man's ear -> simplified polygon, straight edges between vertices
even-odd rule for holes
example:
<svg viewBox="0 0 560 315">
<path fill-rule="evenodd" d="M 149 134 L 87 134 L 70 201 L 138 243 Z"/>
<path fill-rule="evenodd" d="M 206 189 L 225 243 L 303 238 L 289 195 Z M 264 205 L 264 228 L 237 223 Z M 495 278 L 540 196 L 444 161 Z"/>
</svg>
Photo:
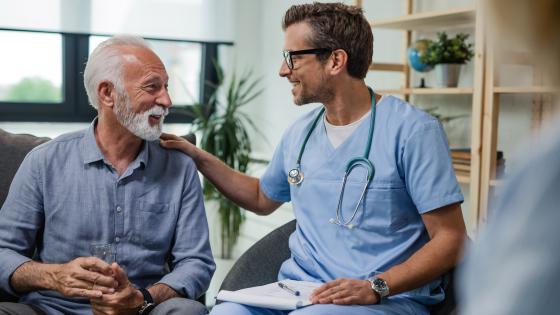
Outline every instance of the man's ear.
<svg viewBox="0 0 560 315">
<path fill-rule="evenodd" d="M 340 73 L 345 70 L 347 66 L 348 56 L 346 52 L 342 49 L 338 49 L 333 51 L 330 57 L 330 62 L 329 60 L 330 65 L 329 69 L 332 75 L 335 75 Z"/>
<path fill-rule="evenodd" d="M 108 81 L 103 81 L 98 85 L 97 90 L 97 94 L 100 107 L 101 106 L 112 107 L 110 108 L 114 107 L 115 103 L 116 93 L 113 83 Z"/>
</svg>

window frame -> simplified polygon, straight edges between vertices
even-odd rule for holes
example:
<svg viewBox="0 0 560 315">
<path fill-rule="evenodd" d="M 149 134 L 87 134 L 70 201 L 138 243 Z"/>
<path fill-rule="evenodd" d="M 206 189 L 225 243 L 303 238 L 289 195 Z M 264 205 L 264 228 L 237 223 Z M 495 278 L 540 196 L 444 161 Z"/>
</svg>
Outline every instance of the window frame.
<svg viewBox="0 0 560 315">
<path fill-rule="evenodd" d="M 83 74 L 89 53 L 89 36 L 113 36 L 108 34 L 59 32 L 36 30 L 0 28 L 0 31 L 11 31 L 41 33 L 58 34 L 62 35 L 62 89 L 63 101 L 59 103 L 27 102 L 14 102 L 0 101 L 0 121 L 6 122 L 91 122 L 98 112 L 89 103 L 83 81 Z M 218 51 L 219 45 L 233 46 L 233 42 L 210 42 L 181 39 L 146 37 L 142 38 L 149 40 L 190 43 L 196 43 L 201 45 L 201 68 L 199 81 L 200 85 L 199 95 L 203 105 L 207 103 L 215 89 L 215 84 L 219 81 L 214 64 L 219 60 Z M 192 104 L 181 104 L 170 107 L 170 112 L 166 119 L 167 123 L 190 123 L 193 119 Z"/>
</svg>

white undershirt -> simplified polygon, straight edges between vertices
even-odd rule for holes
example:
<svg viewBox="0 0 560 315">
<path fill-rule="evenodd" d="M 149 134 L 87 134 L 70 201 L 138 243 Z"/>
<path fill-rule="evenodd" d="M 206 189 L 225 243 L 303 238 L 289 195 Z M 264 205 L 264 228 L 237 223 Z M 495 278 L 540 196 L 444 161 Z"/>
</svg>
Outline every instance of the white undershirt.
<svg viewBox="0 0 560 315">
<path fill-rule="evenodd" d="M 346 125 L 339 126 L 330 124 L 326 118 L 326 113 L 323 117 L 323 119 L 326 131 L 328 137 L 330 142 L 335 149 L 339 146 L 356 130 L 359 125 L 371 115 L 371 108 L 369 111 L 356 121 Z M 378 102 L 379 103 L 381 102 L 381 98 Z"/>
</svg>

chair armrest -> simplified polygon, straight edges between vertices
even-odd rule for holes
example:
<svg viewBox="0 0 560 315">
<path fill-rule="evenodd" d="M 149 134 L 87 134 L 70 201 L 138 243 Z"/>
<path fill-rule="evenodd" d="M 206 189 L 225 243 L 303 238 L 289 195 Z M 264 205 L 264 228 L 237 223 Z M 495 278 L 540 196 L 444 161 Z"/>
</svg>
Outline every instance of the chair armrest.
<svg viewBox="0 0 560 315">
<path fill-rule="evenodd" d="M 277 281 L 278 277 L 278 273 L 283 262 L 287 260 L 290 256 L 290 252 L 288 242 L 290 235 L 295 231 L 296 225 L 296 220 L 292 220 L 268 234 L 248 249 L 238 260 L 231 269 L 221 285 L 220 290 L 237 290 L 250 287 L 262 285 Z"/>
</svg>

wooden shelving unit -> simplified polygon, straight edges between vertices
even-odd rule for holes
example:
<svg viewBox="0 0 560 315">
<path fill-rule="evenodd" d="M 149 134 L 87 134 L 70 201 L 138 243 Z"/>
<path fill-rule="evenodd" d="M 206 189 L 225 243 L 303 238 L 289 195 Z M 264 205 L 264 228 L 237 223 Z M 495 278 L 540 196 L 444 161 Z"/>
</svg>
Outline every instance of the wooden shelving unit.
<svg viewBox="0 0 560 315">
<path fill-rule="evenodd" d="M 384 94 L 412 95 L 440 95 L 444 94 L 451 95 L 469 95 L 473 94 L 474 90 L 473 88 L 406 88 L 404 89 L 382 89 L 378 90 L 379 93 Z"/>
<path fill-rule="evenodd" d="M 503 94 L 553 94 L 559 92 L 552 87 L 542 86 L 528 86 L 526 87 L 494 87 L 493 90 L 494 93 Z"/>
<path fill-rule="evenodd" d="M 557 95 L 559 91 L 542 83 L 542 70 L 536 65 L 531 63 L 531 58 L 524 52 L 500 51 L 500 58 L 496 58 L 496 45 L 488 45 L 486 53 L 487 57 L 485 71 L 485 93 L 483 123 L 483 133 L 481 173 L 479 208 L 479 223 L 484 223 L 488 215 L 490 198 L 494 193 L 494 189 L 503 185 L 505 181 L 504 179 L 496 179 L 496 155 L 498 143 L 498 132 L 499 118 L 500 96 L 506 94 L 524 94 L 532 96 L 532 100 L 526 105 L 532 108 L 532 124 L 534 129 L 540 128 L 543 121 L 548 115 L 545 108 L 551 108 L 552 96 Z M 530 66 L 533 71 L 533 85 L 527 86 L 498 86 L 498 68 L 502 65 L 519 65 Z"/>
<path fill-rule="evenodd" d="M 380 28 L 411 31 L 422 30 L 436 29 L 453 26 L 453 27 L 466 26 L 473 26 L 476 18 L 476 12 L 475 7 L 466 7 L 468 8 L 463 8 L 431 12 L 427 12 L 412 14 L 408 14 L 404 16 L 395 18 L 378 20 L 369 23 L 374 28 Z"/>
<path fill-rule="evenodd" d="M 479 204 L 482 136 L 482 126 L 484 75 L 484 55 L 485 51 L 484 44 L 483 20 L 477 7 L 480 0 L 475 0 L 477 5 L 466 7 L 417 13 L 413 12 L 413 0 L 404 0 L 404 15 L 393 18 L 370 21 L 370 25 L 375 29 L 385 29 L 400 30 L 404 32 L 404 38 L 402 46 L 402 63 L 375 63 L 370 67 L 370 71 L 386 71 L 403 73 L 401 88 L 378 90 L 380 94 L 390 94 L 403 95 L 407 101 L 410 96 L 421 95 L 464 95 L 472 98 L 471 121 L 471 155 L 470 176 L 458 175 L 457 179 L 459 183 L 469 185 L 470 197 L 469 221 L 467 225 L 471 227 L 471 232 L 475 232 L 479 218 Z M 459 27 L 470 27 L 473 31 L 475 55 L 472 61 L 474 65 L 473 83 L 471 87 L 445 88 L 413 88 L 410 83 L 411 79 L 411 73 L 406 56 L 406 49 L 411 46 L 413 32 L 428 30 L 434 31 Z M 362 0 L 355 0 L 355 5 L 361 6 Z"/>
</svg>

